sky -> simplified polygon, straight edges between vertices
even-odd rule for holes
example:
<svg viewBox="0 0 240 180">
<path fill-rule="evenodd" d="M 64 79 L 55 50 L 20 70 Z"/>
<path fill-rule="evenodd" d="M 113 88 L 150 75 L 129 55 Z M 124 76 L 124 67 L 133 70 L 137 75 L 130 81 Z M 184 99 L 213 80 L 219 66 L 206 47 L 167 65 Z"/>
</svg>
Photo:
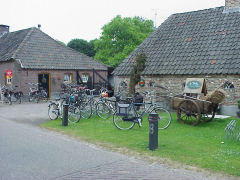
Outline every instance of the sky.
<svg viewBox="0 0 240 180">
<path fill-rule="evenodd" d="M 218 7 L 225 5 L 225 0 L 4 0 L 0 0 L 0 24 L 2 24 L 10 26 L 10 32 L 37 26 L 41 23 L 41 30 L 53 38 L 66 43 L 75 38 L 82 39 L 89 41 L 101 37 L 102 27 L 107 24 L 115 17 L 120 14 L 123 17 L 130 17 L 139 16 L 145 19 L 149 19 L 154 21 L 156 27 L 157 27 L 172 14 L 199 10 Z"/>
</svg>

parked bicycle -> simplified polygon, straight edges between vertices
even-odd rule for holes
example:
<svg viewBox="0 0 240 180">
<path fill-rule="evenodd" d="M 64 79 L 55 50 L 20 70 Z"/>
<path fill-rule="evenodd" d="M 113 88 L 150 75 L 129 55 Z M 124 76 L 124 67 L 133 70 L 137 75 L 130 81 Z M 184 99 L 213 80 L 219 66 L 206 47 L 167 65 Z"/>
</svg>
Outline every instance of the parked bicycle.
<svg viewBox="0 0 240 180">
<path fill-rule="evenodd" d="M 109 92 L 104 92 L 100 94 L 100 98 L 98 102 L 96 104 L 96 111 L 97 115 L 103 119 L 107 119 L 111 117 L 115 112 L 117 108 L 117 104 L 120 100 L 120 95 L 113 96 L 115 97 L 111 99 L 107 98 L 107 94 L 105 94 Z"/>
<path fill-rule="evenodd" d="M 68 104 L 69 99 L 62 99 L 58 98 L 54 101 L 50 101 L 50 104 L 48 106 L 48 114 L 50 119 L 53 120 L 57 119 L 58 117 L 62 118 L 63 114 L 63 106 L 64 104 Z M 80 121 L 80 109 L 76 106 L 72 104 L 69 104 L 68 111 L 68 121 L 71 122 L 76 123 Z M 69 98 L 70 100 L 70 97 Z"/>
<path fill-rule="evenodd" d="M 29 102 L 37 102 L 37 103 L 41 100 L 46 101 L 48 100 L 48 96 L 47 92 L 44 88 L 40 87 L 39 88 L 39 83 L 28 83 L 26 84 L 30 85 L 29 90 L 28 97 L 29 95 Z"/>
<path fill-rule="evenodd" d="M 4 101 L 8 103 L 10 106 L 12 103 L 13 102 L 18 102 L 20 105 L 22 101 L 23 93 L 20 91 L 15 91 L 12 87 L 8 86 L 5 86 L 5 85 L 1 88 L 4 99 Z M 17 87 L 16 85 L 15 87 Z"/>
<path fill-rule="evenodd" d="M 94 94 L 93 94 L 95 90 L 96 89 L 91 90 L 89 89 L 85 89 L 85 94 L 81 95 L 83 96 L 82 99 L 81 98 L 79 102 L 78 100 L 80 110 L 81 112 L 81 117 L 87 119 L 88 119 L 92 116 L 96 109 L 96 103 L 94 99 Z M 90 94 L 86 96 L 86 93 L 88 93 Z"/>
<path fill-rule="evenodd" d="M 117 111 L 114 113 L 113 118 L 113 122 L 116 127 L 121 130 L 127 130 L 133 128 L 135 124 L 138 124 L 140 128 L 142 126 L 143 118 L 147 113 L 157 113 L 158 115 L 158 129 L 164 129 L 168 128 L 172 120 L 170 112 L 162 107 L 158 106 L 157 104 L 152 102 L 152 100 L 149 102 L 136 102 L 136 98 L 134 97 L 130 97 L 132 98 L 128 98 L 125 102 L 119 102 L 118 105 Z M 145 107 L 142 111 L 138 111 L 138 107 L 140 106 L 145 106 Z"/>
</svg>

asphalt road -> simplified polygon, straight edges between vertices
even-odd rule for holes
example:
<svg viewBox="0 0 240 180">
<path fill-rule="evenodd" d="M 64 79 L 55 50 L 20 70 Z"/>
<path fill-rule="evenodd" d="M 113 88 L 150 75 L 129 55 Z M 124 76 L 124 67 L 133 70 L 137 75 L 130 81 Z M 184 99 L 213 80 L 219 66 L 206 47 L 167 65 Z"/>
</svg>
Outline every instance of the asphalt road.
<svg viewBox="0 0 240 180">
<path fill-rule="evenodd" d="M 203 172 L 197 172 L 196 170 L 171 167 L 163 163 L 150 163 L 141 159 L 132 157 L 100 148 L 94 145 L 84 142 L 53 132 L 35 126 L 48 120 L 47 113 L 47 104 L 26 104 L 7 106 L 9 105 L 0 105 L 0 180 L 34 180 L 65 179 L 69 180 L 84 179 L 139 179 L 184 180 L 200 180 L 204 179 L 208 180 L 237 179 L 233 177 L 229 177 Z"/>
</svg>

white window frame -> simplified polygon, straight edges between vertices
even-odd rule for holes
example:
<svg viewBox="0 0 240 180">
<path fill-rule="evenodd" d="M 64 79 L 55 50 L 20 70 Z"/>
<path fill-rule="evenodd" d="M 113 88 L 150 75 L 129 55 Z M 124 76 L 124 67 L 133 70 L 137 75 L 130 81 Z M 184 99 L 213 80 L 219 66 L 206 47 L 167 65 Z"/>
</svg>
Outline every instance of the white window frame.
<svg viewBox="0 0 240 180">
<path fill-rule="evenodd" d="M 89 75 L 87 74 L 82 74 L 81 78 L 83 83 L 87 83 L 88 81 Z"/>
<path fill-rule="evenodd" d="M 64 73 L 64 82 L 71 83 L 73 78 L 71 77 L 73 77 L 72 73 Z"/>
</svg>

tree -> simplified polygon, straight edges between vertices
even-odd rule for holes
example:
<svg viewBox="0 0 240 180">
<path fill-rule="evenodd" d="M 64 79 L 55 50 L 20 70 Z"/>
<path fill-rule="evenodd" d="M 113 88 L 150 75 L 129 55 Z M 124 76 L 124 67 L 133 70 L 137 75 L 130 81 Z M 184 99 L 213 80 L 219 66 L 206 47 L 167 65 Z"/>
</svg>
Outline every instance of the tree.
<svg viewBox="0 0 240 180">
<path fill-rule="evenodd" d="M 81 39 L 72 39 L 67 45 L 67 46 L 88 56 L 93 57 L 95 54 L 96 53 L 94 49 L 94 41 L 96 40 L 92 40 L 89 42 L 85 40 Z"/>
<path fill-rule="evenodd" d="M 130 95 L 135 93 L 135 88 L 136 84 L 140 82 L 141 78 L 141 74 L 144 69 L 145 69 L 146 65 L 145 65 L 147 57 L 146 57 L 145 53 L 141 52 L 141 54 L 139 54 L 136 58 L 136 62 L 130 74 L 129 91 L 129 93 Z"/>
<path fill-rule="evenodd" d="M 66 44 L 65 43 L 61 41 L 56 39 L 56 41 L 60 44 L 64 46 L 66 46 Z"/>
<path fill-rule="evenodd" d="M 154 31 L 154 25 L 152 20 L 145 20 L 140 17 L 126 18 L 122 18 L 119 14 L 109 23 L 102 28 L 102 34 L 100 39 L 96 40 L 94 44 L 95 46 L 96 54 L 94 58 L 95 59 L 100 61 L 107 65 L 114 67 L 118 65 L 138 46 L 148 37 L 150 33 Z"/>
</svg>

